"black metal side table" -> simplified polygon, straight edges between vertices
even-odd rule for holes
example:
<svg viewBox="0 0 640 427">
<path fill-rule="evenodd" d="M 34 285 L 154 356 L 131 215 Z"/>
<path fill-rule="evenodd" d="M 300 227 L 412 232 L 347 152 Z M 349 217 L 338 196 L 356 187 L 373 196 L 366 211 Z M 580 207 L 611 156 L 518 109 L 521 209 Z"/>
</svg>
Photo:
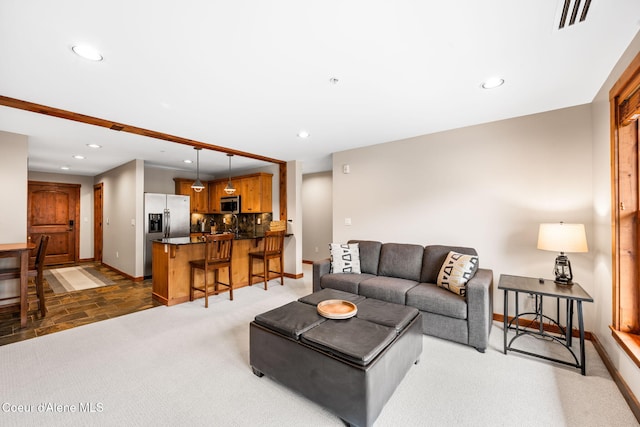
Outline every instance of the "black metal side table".
<svg viewBox="0 0 640 427">
<path fill-rule="evenodd" d="M 578 368 L 585 375 L 584 332 L 582 302 L 593 302 L 593 298 L 577 283 L 570 285 L 560 285 L 551 280 L 501 274 L 499 281 L 498 288 L 504 290 L 504 354 L 509 350 Z M 573 357 L 575 363 L 519 349 L 512 346 L 513 342 L 524 335 L 535 335 L 545 337 L 563 345 Z M 580 351 L 579 360 L 572 348 L 573 315 L 574 303 L 576 303 L 578 318 L 578 329 L 580 341 Z M 521 292 L 535 296 L 535 311 L 519 313 L 518 299 Z M 543 297 L 551 297 L 557 300 L 556 319 L 543 314 Z M 515 292 L 515 315 L 509 322 L 508 317 L 509 300 L 508 296 L 509 291 Z M 566 300 L 566 325 L 562 326 L 560 322 L 560 299 Z M 544 323 L 545 319 L 556 325 L 560 333 L 551 333 L 544 330 Z M 514 330 L 516 335 L 508 342 L 508 330 Z M 521 326 L 521 320 L 526 320 L 529 326 Z M 538 329 L 529 327 L 537 321 Z M 533 318 L 526 318 L 522 316 L 533 316 Z"/>
</svg>

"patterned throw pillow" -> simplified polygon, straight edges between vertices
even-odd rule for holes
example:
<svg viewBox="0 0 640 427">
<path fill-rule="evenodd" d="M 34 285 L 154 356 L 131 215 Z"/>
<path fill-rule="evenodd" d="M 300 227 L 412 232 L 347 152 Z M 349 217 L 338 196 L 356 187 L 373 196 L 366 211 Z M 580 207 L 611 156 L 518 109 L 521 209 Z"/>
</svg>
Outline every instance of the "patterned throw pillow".
<svg viewBox="0 0 640 427">
<path fill-rule="evenodd" d="M 474 275 L 478 267 L 478 256 L 461 254 L 456 252 L 450 251 L 447 256 L 441 268 L 437 278 L 437 286 L 441 287 L 462 296 L 466 296 L 466 284 Z"/>
<path fill-rule="evenodd" d="M 361 274 L 359 252 L 359 243 L 351 244 L 344 244 L 330 243 L 331 265 L 331 273 L 354 273 Z"/>
</svg>

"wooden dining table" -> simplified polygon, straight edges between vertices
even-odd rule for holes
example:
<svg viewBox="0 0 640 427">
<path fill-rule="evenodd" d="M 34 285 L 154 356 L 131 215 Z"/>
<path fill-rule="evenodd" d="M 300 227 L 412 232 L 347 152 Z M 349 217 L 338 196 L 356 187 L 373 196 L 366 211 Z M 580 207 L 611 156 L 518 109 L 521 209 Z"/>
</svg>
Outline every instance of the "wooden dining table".
<svg viewBox="0 0 640 427">
<path fill-rule="evenodd" d="M 29 256 L 30 251 L 36 247 L 34 243 L 28 242 L 24 243 L 6 243 L 0 244 L 0 258 L 15 257 L 18 259 L 18 268 L 20 284 L 20 303 L 20 326 L 25 327 L 27 322 L 28 296 L 28 278 Z M 2 278 L 16 278 L 9 273 L 4 277 L 0 276 Z M 10 272 L 13 270 L 5 270 Z"/>
</svg>

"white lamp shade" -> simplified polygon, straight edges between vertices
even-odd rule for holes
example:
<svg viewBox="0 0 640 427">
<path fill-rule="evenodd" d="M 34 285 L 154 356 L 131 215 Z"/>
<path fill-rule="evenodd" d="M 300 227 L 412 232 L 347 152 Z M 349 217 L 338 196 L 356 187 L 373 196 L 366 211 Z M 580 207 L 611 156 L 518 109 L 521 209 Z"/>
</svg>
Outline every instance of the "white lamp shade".
<svg viewBox="0 0 640 427">
<path fill-rule="evenodd" d="M 540 224 L 538 238 L 537 248 L 543 250 L 558 252 L 565 252 L 569 253 L 576 252 L 588 252 L 588 249 L 584 224 L 570 224 L 562 223 L 548 223 Z"/>
</svg>

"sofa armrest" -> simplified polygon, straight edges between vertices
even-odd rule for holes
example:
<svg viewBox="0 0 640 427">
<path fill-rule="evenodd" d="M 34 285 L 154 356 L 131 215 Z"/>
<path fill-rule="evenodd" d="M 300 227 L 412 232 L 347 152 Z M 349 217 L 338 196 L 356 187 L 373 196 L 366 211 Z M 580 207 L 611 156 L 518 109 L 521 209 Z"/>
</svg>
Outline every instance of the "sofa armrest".
<svg viewBox="0 0 640 427">
<path fill-rule="evenodd" d="M 488 345 L 490 332 L 493 320 L 493 274 L 492 270 L 486 269 L 478 269 L 472 279 L 467 282 L 467 296 L 469 339 L 469 344 L 483 353 Z"/>
<path fill-rule="evenodd" d="M 319 261 L 314 261 L 313 266 L 313 292 L 321 291 L 320 281 L 321 277 L 326 274 L 330 273 L 331 266 L 330 259 L 331 258 L 327 258 Z"/>
</svg>

